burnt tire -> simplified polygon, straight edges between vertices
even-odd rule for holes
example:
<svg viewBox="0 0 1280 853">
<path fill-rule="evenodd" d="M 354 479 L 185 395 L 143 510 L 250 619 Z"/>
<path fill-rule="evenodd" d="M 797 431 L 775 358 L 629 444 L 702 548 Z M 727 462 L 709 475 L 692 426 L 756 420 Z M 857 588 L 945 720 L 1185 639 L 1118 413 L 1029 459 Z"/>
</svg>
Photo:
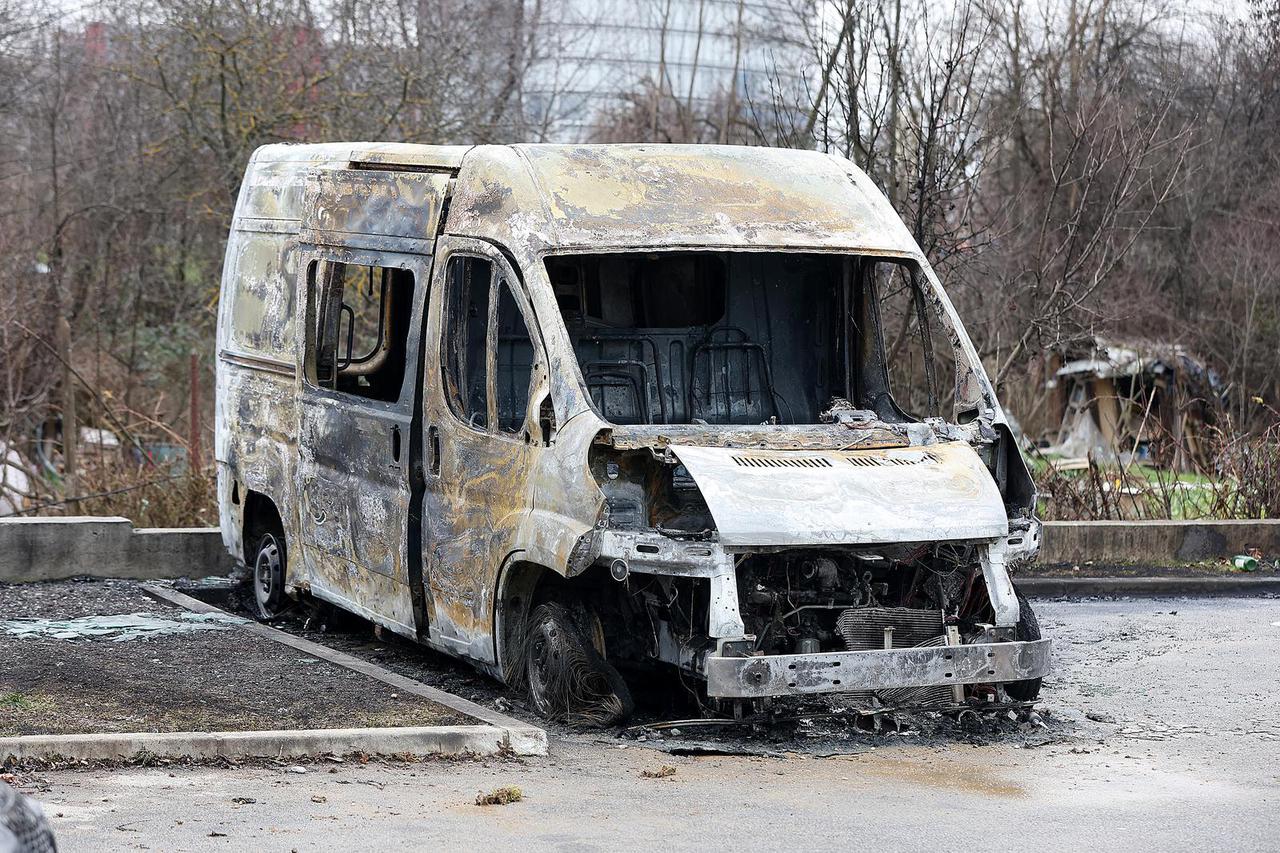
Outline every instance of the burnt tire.
<svg viewBox="0 0 1280 853">
<path fill-rule="evenodd" d="M 284 608 L 287 598 L 285 588 L 285 572 L 287 565 L 287 555 L 284 538 L 279 532 L 269 532 L 262 535 L 255 547 L 251 578 L 256 612 L 260 619 L 270 619 L 280 614 Z"/>
<path fill-rule="evenodd" d="M 1041 640 L 1041 632 L 1036 614 L 1023 593 L 1014 587 L 1020 610 L 1019 620 L 1015 628 L 1015 640 L 1022 641 Z M 1007 695 L 1016 702 L 1032 702 L 1037 700 L 1042 686 L 1042 679 L 1036 678 L 1022 681 L 1006 683 L 1004 689 Z"/>
<path fill-rule="evenodd" d="M 568 609 L 559 603 L 546 602 L 535 607 L 529 617 L 523 650 L 523 672 L 530 704 L 541 717 L 578 725 L 607 726 L 626 718 L 635 707 L 630 692 L 618 671 L 608 663 Z"/>
</svg>

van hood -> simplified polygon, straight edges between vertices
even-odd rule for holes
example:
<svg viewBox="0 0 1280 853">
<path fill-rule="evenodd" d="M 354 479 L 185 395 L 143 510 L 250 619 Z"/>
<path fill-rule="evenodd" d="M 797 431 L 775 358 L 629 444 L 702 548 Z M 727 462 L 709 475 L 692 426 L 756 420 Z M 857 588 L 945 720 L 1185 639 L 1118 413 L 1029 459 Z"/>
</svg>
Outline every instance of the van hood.
<svg viewBox="0 0 1280 853">
<path fill-rule="evenodd" d="M 991 475 L 971 446 L 963 442 L 944 442 L 921 447 L 848 451 L 778 451 L 673 445 L 669 447 L 695 481 L 715 521 L 721 544 L 728 546 L 818 546 L 883 544 L 995 538 L 1008 535 L 1008 520 L 1002 499 Z"/>
</svg>

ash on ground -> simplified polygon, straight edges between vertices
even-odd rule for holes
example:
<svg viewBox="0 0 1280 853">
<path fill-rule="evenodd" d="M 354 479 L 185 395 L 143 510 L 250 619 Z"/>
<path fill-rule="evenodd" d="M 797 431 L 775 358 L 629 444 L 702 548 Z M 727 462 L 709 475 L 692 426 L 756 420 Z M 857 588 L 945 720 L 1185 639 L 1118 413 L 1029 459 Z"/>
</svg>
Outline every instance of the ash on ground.
<svg viewBox="0 0 1280 853">
<path fill-rule="evenodd" d="M 777 699 L 768 711 L 736 721 L 698 707 L 693 690 L 675 678 L 644 679 L 633 687 L 638 710 L 623 726 L 605 731 L 575 727 L 539 718 L 522 695 L 481 674 L 465 664 L 386 632 L 376 638 L 370 622 L 327 607 L 300 605 L 270 623 L 275 627 L 373 662 L 391 670 L 546 728 L 555 737 L 598 740 L 605 738 L 622 746 L 635 744 L 679 754 L 849 754 L 892 745 L 1001 744 L 1031 748 L 1076 739 L 1085 720 L 1077 714 L 1056 712 L 1044 706 L 979 706 L 941 711 L 922 708 L 869 708 L 866 696 L 845 694 Z M 252 591 L 232 578 L 200 585 L 182 584 L 185 592 L 236 613 L 250 615 Z"/>
<path fill-rule="evenodd" d="M 890 745 L 1000 744 L 1032 748 L 1075 739 L 1079 732 L 1076 723 L 1042 707 L 975 706 L 962 709 L 897 708 L 869 709 L 837 695 L 776 702 L 770 712 L 738 720 L 708 718 L 643 723 L 620 730 L 618 739 L 679 754 L 718 753 L 745 754 L 805 753 L 822 755 L 854 753 Z"/>
</svg>

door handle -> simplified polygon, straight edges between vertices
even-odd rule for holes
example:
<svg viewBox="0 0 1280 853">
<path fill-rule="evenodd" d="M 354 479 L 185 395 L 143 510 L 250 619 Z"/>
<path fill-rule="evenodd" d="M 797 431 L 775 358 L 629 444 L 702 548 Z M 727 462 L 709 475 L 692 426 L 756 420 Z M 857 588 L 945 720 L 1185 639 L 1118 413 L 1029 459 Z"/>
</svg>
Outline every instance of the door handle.
<svg viewBox="0 0 1280 853">
<path fill-rule="evenodd" d="M 394 467 L 398 467 L 400 461 L 402 448 L 402 437 L 399 425 L 392 425 L 390 430 L 392 463 Z"/>
<path fill-rule="evenodd" d="M 429 471 L 432 476 L 438 476 L 440 472 L 441 451 L 439 431 L 437 426 L 433 425 L 428 428 L 428 455 Z"/>
</svg>

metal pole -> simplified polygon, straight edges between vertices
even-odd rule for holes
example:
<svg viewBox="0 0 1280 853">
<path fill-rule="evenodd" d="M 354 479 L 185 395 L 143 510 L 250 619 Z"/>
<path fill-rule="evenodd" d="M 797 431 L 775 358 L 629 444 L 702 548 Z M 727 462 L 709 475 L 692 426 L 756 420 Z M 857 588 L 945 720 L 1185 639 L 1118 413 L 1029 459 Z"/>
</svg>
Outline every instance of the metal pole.
<svg viewBox="0 0 1280 853">
<path fill-rule="evenodd" d="M 71 335 L 70 324 L 65 314 L 59 317 L 57 327 L 57 344 L 62 366 L 62 442 L 64 493 L 67 498 L 75 497 L 77 491 L 77 466 L 78 424 L 75 394 L 75 379 L 71 365 Z M 74 509 L 74 501 L 68 500 L 66 505 L 69 510 Z"/>
<path fill-rule="evenodd" d="M 190 399 L 188 453 L 188 460 L 191 472 L 199 473 L 201 469 L 201 433 L 199 395 L 199 358 L 193 351 L 190 355 L 190 372 L 189 391 Z"/>
</svg>

